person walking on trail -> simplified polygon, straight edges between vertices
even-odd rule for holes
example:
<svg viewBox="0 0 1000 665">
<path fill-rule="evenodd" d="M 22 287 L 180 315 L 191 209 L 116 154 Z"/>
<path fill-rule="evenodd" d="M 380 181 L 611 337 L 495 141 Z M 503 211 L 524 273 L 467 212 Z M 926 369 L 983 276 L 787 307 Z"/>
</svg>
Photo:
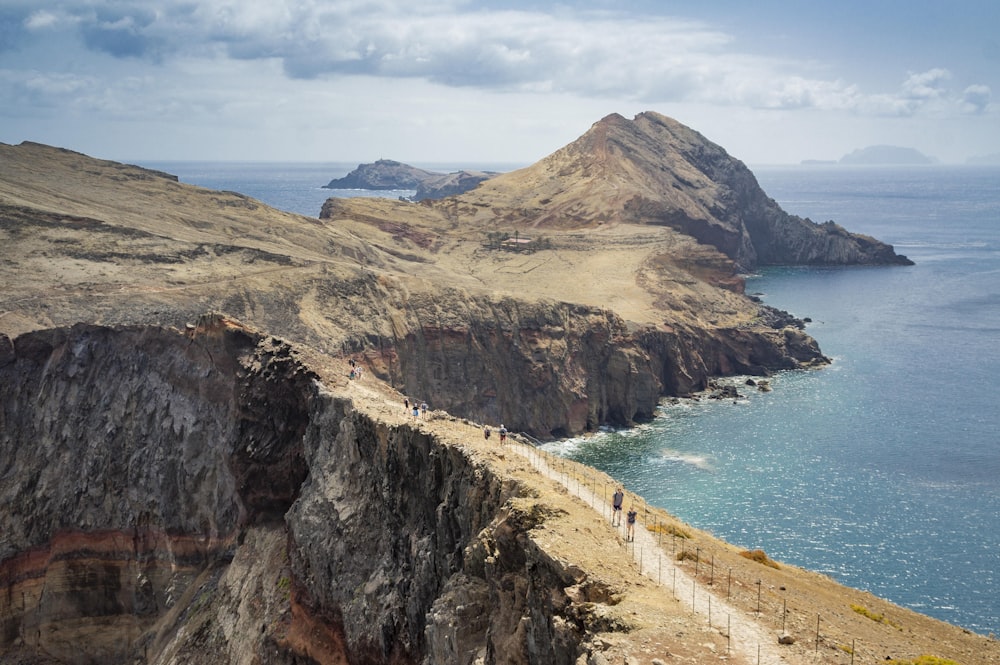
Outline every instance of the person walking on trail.
<svg viewBox="0 0 1000 665">
<path fill-rule="evenodd" d="M 634 540 L 634 529 L 636 521 L 637 513 L 633 505 L 630 508 L 627 514 L 626 539 L 627 541 Z"/>
<path fill-rule="evenodd" d="M 408 398 L 404 398 L 404 410 L 407 412 L 411 411 L 410 410 L 410 403 Z"/>
<path fill-rule="evenodd" d="M 621 514 L 624 495 L 623 489 L 619 486 L 613 495 L 613 505 L 612 526 L 620 526 L 621 522 Z"/>
<path fill-rule="evenodd" d="M 507 430 L 502 423 L 499 430 L 500 438 L 500 442 L 502 446 L 506 442 Z"/>
<path fill-rule="evenodd" d="M 491 431 L 488 425 L 487 425 L 483 427 L 484 438 L 487 442 L 488 441 L 491 435 Z"/>
</svg>

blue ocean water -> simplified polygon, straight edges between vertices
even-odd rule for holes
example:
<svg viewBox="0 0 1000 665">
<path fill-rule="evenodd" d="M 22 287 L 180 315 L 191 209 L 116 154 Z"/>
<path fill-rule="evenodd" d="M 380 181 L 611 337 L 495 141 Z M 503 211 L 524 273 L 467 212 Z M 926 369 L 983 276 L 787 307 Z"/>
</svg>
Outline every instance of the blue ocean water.
<svg viewBox="0 0 1000 665">
<path fill-rule="evenodd" d="M 1000 169 L 967 167 L 877 168 L 771 168 L 754 169 L 763 188 L 787 211 L 819 221 L 833 219 L 847 228 L 887 241 L 916 262 L 916 266 L 875 268 L 775 268 L 749 278 L 747 287 L 770 304 L 814 321 L 807 329 L 834 363 L 823 370 L 780 373 L 771 380 L 774 392 L 762 393 L 743 386 L 738 403 L 704 400 L 662 405 L 658 419 L 639 429 L 552 444 L 550 448 L 610 473 L 646 500 L 738 546 L 763 549 L 773 558 L 825 573 L 844 583 L 980 633 L 1000 632 L 1000 410 L 992 382 L 1000 373 Z"/>
<path fill-rule="evenodd" d="M 234 191 L 259 200 L 275 208 L 317 218 L 324 202 L 330 197 L 371 196 L 413 196 L 414 190 L 398 190 L 375 192 L 364 190 L 332 190 L 322 188 L 332 180 L 346 175 L 358 165 L 339 162 L 294 163 L 288 162 L 215 162 L 193 161 L 147 161 L 137 165 L 176 175 L 181 182 L 217 190 Z"/>
<path fill-rule="evenodd" d="M 178 176 L 180 182 L 218 190 L 234 191 L 257 199 L 275 208 L 313 217 L 318 217 L 323 204 L 330 197 L 379 196 L 393 198 L 414 196 L 416 190 L 393 190 L 377 191 L 356 189 L 348 190 L 334 190 L 322 188 L 332 180 L 345 176 L 357 167 L 358 163 L 336 162 L 216 162 L 194 161 L 143 161 L 136 164 Z M 509 164 L 469 165 L 445 163 L 412 163 L 416 167 L 440 173 L 448 173 L 465 169 L 474 169 L 502 172 L 512 170 L 520 165 Z"/>
<path fill-rule="evenodd" d="M 770 268 L 748 279 L 748 292 L 758 292 L 769 304 L 813 320 L 808 329 L 834 364 L 821 370 L 781 373 L 771 378 L 774 391 L 764 394 L 742 386 L 738 403 L 702 400 L 663 405 L 655 421 L 634 429 L 549 444 L 549 448 L 606 471 L 650 502 L 741 547 L 764 549 L 772 558 L 826 573 L 841 582 L 980 633 L 1000 632 L 1000 412 L 991 380 L 1000 375 L 1000 167 L 948 167 L 872 168 L 836 167 L 754 167 L 763 189 L 789 212 L 819 221 L 834 220 L 847 228 L 890 243 L 917 263 L 909 268 Z M 320 187 L 352 170 L 356 164 L 148 162 L 141 165 L 177 174 L 182 182 L 244 193 L 279 208 L 315 217 L 327 197 L 353 194 Z M 511 166 L 427 165 L 434 170 L 510 170 Z"/>
</svg>

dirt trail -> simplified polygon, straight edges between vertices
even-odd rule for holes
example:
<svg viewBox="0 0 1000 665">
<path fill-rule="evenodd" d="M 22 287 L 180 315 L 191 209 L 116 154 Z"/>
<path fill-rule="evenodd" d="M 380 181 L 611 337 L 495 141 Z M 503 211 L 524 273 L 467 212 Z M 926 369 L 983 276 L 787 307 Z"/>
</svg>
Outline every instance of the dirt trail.
<svg viewBox="0 0 1000 665">
<path fill-rule="evenodd" d="M 630 507 L 627 502 L 623 508 L 620 525 L 614 527 L 623 543 L 625 551 L 639 567 L 642 574 L 662 588 L 664 595 L 670 594 L 664 601 L 678 599 L 692 608 L 693 612 L 704 617 L 707 624 L 729 637 L 729 645 L 733 655 L 739 655 L 748 662 L 763 665 L 785 665 L 803 662 L 776 643 L 777 636 L 770 630 L 760 625 L 744 611 L 734 607 L 710 587 L 700 583 L 675 564 L 675 558 L 658 543 L 655 535 L 637 518 L 632 540 L 626 540 L 626 518 L 624 514 Z M 566 476 L 549 465 L 545 456 L 528 444 L 514 442 L 507 447 L 527 458 L 539 473 L 563 485 L 572 495 L 576 496 L 598 513 L 610 524 L 611 505 L 585 484 L 575 483 Z"/>
<path fill-rule="evenodd" d="M 625 526 L 611 527 L 611 497 L 617 482 L 600 471 L 544 451 L 522 434 L 512 434 L 501 447 L 495 423 L 493 438 L 484 442 L 481 424 L 434 410 L 416 419 L 403 406 L 404 395 L 378 380 L 349 381 L 347 362 L 326 360 L 314 366 L 332 390 L 350 397 L 358 408 L 393 426 L 405 423 L 438 435 L 444 441 L 461 445 L 469 454 L 495 465 L 499 473 L 538 475 L 536 488 L 543 500 L 572 511 L 572 519 L 557 519 L 537 536 L 558 556 L 588 572 L 596 584 L 604 582 L 625 593 L 623 602 L 602 608 L 622 624 L 620 628 L 593 636 L 611 662 L 625 662 L 631 665 L 661 662 L 705 663 L 722 661 L 742 665 L 849 665 L 884 662 L 891 657 L 907 663 L 925 654 L 948 658 L 963 665 L 993 665 L 999 662 L 1000 644 L 991 636 L 980 636 L 900 607 L 867 592 L 842 586 L 824 575 L 785 564 L 769 566 L 740 549 L 698 531 L 664 511 L 648 507 L 640 496 L 626 490 L 625 509 L 634 503 L 638 511 L 634 540 L 625 540 Z M 794 639 L 791 645 L 777 643 L 783 632 Z"/>
</svg>

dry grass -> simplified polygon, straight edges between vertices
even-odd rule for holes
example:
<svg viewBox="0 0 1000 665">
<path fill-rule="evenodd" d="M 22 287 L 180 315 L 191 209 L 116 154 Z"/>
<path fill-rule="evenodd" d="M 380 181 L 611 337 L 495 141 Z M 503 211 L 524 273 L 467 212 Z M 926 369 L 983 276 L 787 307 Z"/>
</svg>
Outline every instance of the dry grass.
<svg viewBox="0 0 1000 665">
<path fill-rule="evenodd" d="M 747 550 L 740 553 L 740 556 L 750 560 L 775 569 L 780 569 L 779 564 L 768 557 L 764 551 L 760 549 L 755 549 L 753 550 Z"/>
</svg>

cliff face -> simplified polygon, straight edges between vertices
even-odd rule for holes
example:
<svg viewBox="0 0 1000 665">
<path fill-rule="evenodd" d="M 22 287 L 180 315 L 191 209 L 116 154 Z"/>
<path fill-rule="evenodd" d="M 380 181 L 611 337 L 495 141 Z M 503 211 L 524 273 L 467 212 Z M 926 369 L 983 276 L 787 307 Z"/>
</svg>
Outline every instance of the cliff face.
<svg viewBox="0 0 1000 665">
<path fill-rule="evenodd" d="M 552 619 L 571 604 L 568 598 L 552 605 L 579 576 L 531 544 L 528 532 L 544 520 L 514 481 L 500 477 L 461 448 L 447 444 L 417 426 L 394 426 L 375 420 L 328 393 L 286 344 L 221 319 L 208 319 L 187 334 L 156 328 L 113 329 L 84 325 L 4 339 L 0 369 L 3 427 L 0 433 L 0 495 L 6 508 L 0 515 L 0 655 L 26 663 L 258 663 L 465 663 L 492 650 L 504 653 L 504 662 L 572 663 L 581 650 L 579 628 Z M 510 623 L 530 621 L 532 638 L 510 640 Z"/>
<path fill-rule="evenodd" d="M 612 480 L 584 468 L 557 468 L 558 483 L 544 477 L 545 464 L 514 446 L 483 442 L 477 425 L 438 412 L 416 419 L 403 413 L 395 394 L 368 379 L 330 390 L 287 344 L 216 316 L 184 332 L 154 327 L 110 328 L 84 324 L 0 339 L 0 501 L 0 661 L 14 665 L 336 665 L 343 664 L 506 665 L 677 661 L 714 664 L 725 651 L 736 662 L 751 662 L 762 650 L 777 663 L 771 619 L 782 613 L 805 646 L 780 647 L 780 660 L 798 665 L 815 662 L 814 616 L 823 615 L 823 647 L 835 654 L 856 639 L 866 662 L 894 654 L 941 653 L 974 665 L 996 662 L 997 642 L 926 618 L 793 567 L 765 568 L 659 511 L 636 530 L 645 539 L 646 565 L 606 523 L 598 489 Z M 738 638 L 711 627 L 651 571 L 661 533 L 676 534 L 733 578 L 733 593 L 714 591 L 706 567 L 664 556 L 677 584 L 696 590 L 701 603 L 724 613 Z M 853 603 L 892 614 L 894 624 L 886 625 L 844 610 Z M 765 618 L 752 581 L 763 579 Z"/>
<path fill-rule="evenodd" d="M 432 318 L 426 318 L 392 343 L 392 383 L 423 388 L 411 396 L 487 422 L 503 422 L 542 437 L 557 437 L 597 428 L 602 423 L 630 424 L 651 418 L 662 394 L 688 394 L 705 388 L 712 376 L 736 374 L 764 375 L 774 370 L 806 367 L 828 363 L 813 340 L 794 327 L 775 330 L 770 334 L 741 329 L 704 330 L 676 327 L 666 331 L 652 326 L 634 329 L 611 311 L 549 302 L 528 303 L 512 299 L 464 300 L 456 297 L 445 300 L 450 306 Z M 433 312 L 435 303 L 413 298 L 409 305 L 422 314 Z M 387 358 L 369 355 L 364 359 L 380 373 L 391 364 Z"/>
<path fill-rule="evenodd" d="M 820 228 L 826 241 L 813 240 L 813 224 L 757 234 L 755 207 L 768 207 L 751 174 L 697 134 L 661 116 L 646 114 L 631 122 L 611 115 L 574 143 L 532 167 L 493 178 L 471 192 L 437 202 L 343 199 L 327 202 L 320 220 L 279 212 L 240 195 L 188 186 L 162 174 L 39 145 L 0 146 L 0 239 L 9 250 L 0 270 L 6 288 L 0 331 L 9 334 L 96 321 L 117 325 L 167 325 L 181 328 L 206 312 L 222 312 L 309 349 L 327 362 L 345 363 L 349 354 L 405 394 L 461 416 L 495 422 L 545 438 L 591 430 L 603 423 L 627 424 L 650 417 L 659 398 L 702 389 L 713 376 L 738 372 L 756 374 L 823 363 L 817 344 L 744 294 L 737 261 L 788 253 L 778 242 L 801 249 L 801 261 L 854 260 L 859 239 L 828 224 Z M 490 235 L 517 234 L 535 242 L 524 252 L 519 244 L 490 243 Z"/>
<path fill-rule="evenodd" d="M 411 189 L 416 189 L 420 183 L 439 174 L 414 167 L 394 160 L 381 159 L 371 164 L 362 164 L 346 176 L 332 180 L 323 188 L 334 189 L 404 190 Z"/>
<path fill-rule="evenodd" d="M 0 607 L 3 645 L 22 644 L 67 663 L 120 662 L 148 645 L 150 628 L 192 590 L 191 585 L 201 575 L 232 558 L 238 534 L 248 526 L 279 518 L 295 499 L 306 472 L 300 439 L 307 420 L 301 393 L 313 380 L 308 372 L 288 366 L 288 346 L 265 344 L 236 328 L 206 330 L 197 340 L 156 329 L 138 328 L 117 330 L 80 325 L 4 340 L 0 385 L 3 498 L 0 580 L 5 592 Z M 268 387 L 279 378 L 287 393 Z"/>
<path fill-rule="evenodd" d="M 345 177 L 331 180 L 324 188 L 329 189 L 404 190 L 415 190 L 413 200 L 438 199 L 462 193 L 472 189 L 481 182 L 495 175 L 491 172 L 469 171 L 459 171 L 446 174 L 422 169 L 391 160 L 381 159 L 373 163 L 360 165 Z"/>
</svg>

